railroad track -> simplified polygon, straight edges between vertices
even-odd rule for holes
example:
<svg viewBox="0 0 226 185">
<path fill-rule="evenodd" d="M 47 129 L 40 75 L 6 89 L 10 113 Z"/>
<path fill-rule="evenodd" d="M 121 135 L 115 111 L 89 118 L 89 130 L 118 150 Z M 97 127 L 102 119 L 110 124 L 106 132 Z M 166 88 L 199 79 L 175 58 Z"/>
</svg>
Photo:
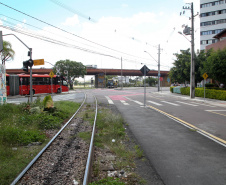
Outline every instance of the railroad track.
<svg viewBox="0 0 226 185">
<path fill-rule="evenodd" d="M 52 138 L 48 143 L 34 158 L 27 166 L 17 177 L 12 183 L 11 185 L 18 184 L 60 184 L 81 184 L 85 185 L 89 183 L 90 177 L 91 176 L 90 171 L 92 158 L 94 137 L 96 121 L 97 113 L 97 101 L 96 97 L 89 95 L 85 94 L 84 100 L 79 108 L 75 113 L 63 127 Z M 95 113 L 94 123 L 92 127 L 90 123 L 84 122 L 82 118 L 78 116 L 79 113 L 90 110 L 91 108 Z M 92 132 L 91 140 L 89 144 L 78 137 L 78 132 L 86 132 L 88 131 Z M 90 104 L 85 104 L 86 101 L 93 102 Z"/>
</svg>

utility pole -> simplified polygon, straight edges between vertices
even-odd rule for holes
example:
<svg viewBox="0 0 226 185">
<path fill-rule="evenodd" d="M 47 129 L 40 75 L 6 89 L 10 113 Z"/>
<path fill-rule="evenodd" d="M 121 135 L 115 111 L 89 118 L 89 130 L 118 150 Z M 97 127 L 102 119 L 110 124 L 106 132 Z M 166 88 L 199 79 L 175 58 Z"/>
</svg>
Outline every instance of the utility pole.
<svg viewBox="0 0 226 185">
<path fill-rule="evenodd" d="M 192 30 L 191 37 L 191 72 L 190 81 L 191 79 L 190 86 L 190 98 L 195 98 L 195 69 L 194 54 L 194 18 L 193 5 L 193 1 L 191 4 L 191 32 Z"/>
<path fill-rule="evenodd" d="M 123 76 L 122 70 L 122 66 L 123 68 L 122 63 L 122 56 L 121 59 L 121 91 L 123 88 L 123 83 L 122 74 Z"/>
<path fill-rule="evenodd" d="M 160 43 L 158 46 L 158 93 L 160 90 Z"/>
<path fill-rule="evenodd" d="M 188 3 L 191 4 L 191 7 L 183 7 L 183 9 L 186 9 L 191 10 L 191 60 L 190 73 L 190 98 L 195 98 L 195 69 L 194 52 L 194 16 L 193 1 L 192 3 Z M 190 33 L 185 34 L 188 35 L 190 34 Z"/>
</svg>

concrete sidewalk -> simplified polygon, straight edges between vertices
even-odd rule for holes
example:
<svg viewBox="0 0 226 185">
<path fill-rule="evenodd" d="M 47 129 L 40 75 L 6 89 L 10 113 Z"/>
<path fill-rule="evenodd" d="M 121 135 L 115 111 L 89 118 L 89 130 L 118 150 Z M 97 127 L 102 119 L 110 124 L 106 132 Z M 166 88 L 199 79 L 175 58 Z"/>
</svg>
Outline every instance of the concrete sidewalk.
<svg viewBox="0 0 226 185">
<path fill-rule="evenodd" d="M 183 95 L 175 93 L 171 93 L 170 91 L 163 91 L 161 92 L 154 92 L 154 94 L 158 94 L 161 95 L 161 94 L 166 96 L 170 96 L 179 97 L 187 100 L 200 102 L 209 104 L 211 105 L 225 107 L 226 109 L 226 101 L 214 99 L 205 98 L 205 99 L 201 97 L 196 97 L 193 99 L 192 99 L 188 96 L 187 95 Z"/>
</svg>

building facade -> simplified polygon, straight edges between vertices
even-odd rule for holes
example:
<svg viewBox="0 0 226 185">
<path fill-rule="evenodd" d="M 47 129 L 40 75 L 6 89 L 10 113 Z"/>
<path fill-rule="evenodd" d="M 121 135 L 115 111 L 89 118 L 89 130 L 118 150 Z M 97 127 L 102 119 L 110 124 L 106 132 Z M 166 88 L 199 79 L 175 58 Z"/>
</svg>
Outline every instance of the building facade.
<svg viewBox="0 0 226 185">
<path fill-rule="evenodd" d="M 200 50 L 204 50 L 206 46 L 217 42 L 219 40 L 213 37 L 224 30 L 226 27 L 226 0 L 200 0 Z"/>
</svg>

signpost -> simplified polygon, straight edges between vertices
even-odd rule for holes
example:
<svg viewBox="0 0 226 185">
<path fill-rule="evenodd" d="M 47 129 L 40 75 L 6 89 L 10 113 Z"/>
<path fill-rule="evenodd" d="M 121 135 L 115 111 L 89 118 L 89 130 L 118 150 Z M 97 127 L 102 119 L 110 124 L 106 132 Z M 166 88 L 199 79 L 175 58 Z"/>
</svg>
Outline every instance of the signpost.
<svg viewBox="0 0 226 185">
<path fill-rule="evenodd" d="M 54 75 L 53 71 L 52 70 L 49 74 L 49 75 L 51 78 L 51 94 L 53 94 L 52 89 L 52 82 L 53 84 L 52 79 Z"/>
<path fill-rule="evenodd" d="M 204 102 L 205 100 L 205 88 L 206 80 L 208 77 L 207 73 L 205 73 L 203 74 L 204 82 Z"/>
<path fill-rule="evenodd" d="M 36 59 L 38 60 L 33 60 L 34 67 L 35 66 L 40 65 L 44 65 L 44 59 Z"/>
<path fill-rule="evenodd" d="M 144 108 L 146 105 L 146 75 L 150 70 L 145 64 L 140 70 L 144 75 Z"/>
</svg>

